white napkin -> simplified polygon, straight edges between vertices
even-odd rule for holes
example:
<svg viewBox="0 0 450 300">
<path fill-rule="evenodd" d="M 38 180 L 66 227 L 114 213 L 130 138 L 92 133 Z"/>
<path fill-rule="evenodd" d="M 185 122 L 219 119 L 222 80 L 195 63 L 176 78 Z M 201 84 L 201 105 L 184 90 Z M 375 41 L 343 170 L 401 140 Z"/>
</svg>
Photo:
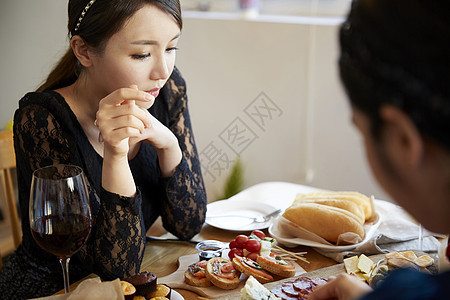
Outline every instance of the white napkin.
<svg viewBox="0 0 450 300">
<path fill-rule="evenodd" d="M 422 250 L 419 246 L 419 227 L 409 215 L 398 205 L 386 201 L 376 200 L 374 202 L 375 209 L 381 217 L 381 222 L 374 234 L 372 238 L 365 243 L 351 250 L 343 251 L 337 251 L 315 248 L 315 250 L 323 255 L 331 258 L 338 262 L 342 262 L 345 257 L 362 254 L 371 255 L 396 251 L 415 250 L 420 250 L 424 252 L 436 252 L 440 244 L 436 237 L 444 237 L 443 235 L 432 233 L 424 229 L 423 232 L 423 237 Z"/>
<path fill-rule="evenodd" d="M 39 298 L 31 299 L 32 300 L 101 300 L 105 299 L 112 300 L 124 300 L 124 297 L 121 286 L 120 279 L 118 279 L 111 281 L 102 282 L 99 277 L 92 278 L 86 279 L 79 284 L 75 290 L 67 294 L 62 294 Z"/>
</svg>

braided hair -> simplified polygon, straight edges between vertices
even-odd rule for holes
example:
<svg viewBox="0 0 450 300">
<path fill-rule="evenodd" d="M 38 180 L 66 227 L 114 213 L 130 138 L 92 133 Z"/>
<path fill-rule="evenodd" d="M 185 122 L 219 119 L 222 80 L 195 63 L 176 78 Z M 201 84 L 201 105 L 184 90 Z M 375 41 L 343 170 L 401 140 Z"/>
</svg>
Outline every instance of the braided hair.
<svg viewBox="0 0 450 300">
<path fill-rule="evenodd" d="M 340 34 L 341 55 L 339 60 L 340 74 L 352 106 L 363 112 L 369 119 L 373 136 L 378 139 L 383 125 L 379 115 L 379 110 L 382 105 L 389 104 L 399 108 L 407 114 L 423 136 L 430 138 L 450 151 L 450 16 L 450 1 L 420 0 L 354 0 L 348 17 L 341 27 Z"/>
</svg>

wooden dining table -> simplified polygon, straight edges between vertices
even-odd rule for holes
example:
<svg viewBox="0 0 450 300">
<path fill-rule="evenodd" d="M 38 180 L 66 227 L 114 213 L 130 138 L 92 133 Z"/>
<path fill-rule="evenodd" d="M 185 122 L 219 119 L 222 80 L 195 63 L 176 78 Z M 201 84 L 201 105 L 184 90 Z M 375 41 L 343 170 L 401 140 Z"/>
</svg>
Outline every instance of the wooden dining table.
<svg viewBox="0 0 450 300">
<path fill-rule="evenodd" d="M 179 258 L 188 255 L 197 254 L 196 246 L 196 242 L 191 242 L 172 240 L 157 240 L 148 239 L 140 271 L 149 271 L 154 273 L 158 278 L 162 278 L 173 273 L 179 268 Z M 308 262 L 298 260 L 297 263 L 307 272 L 316 270 L 337 264 L 335 261 L 320 254 L 311 248 L 306 246 L 299 246 L 295 248 L 285 248 L 294 253 L 307 252 L 303 256 Z M 239 232 L 233 231 L 229 231 L 213 227 L 209 225 L 205 224 L 202 229 L 199 235 L 206 240 L 218 240 L 224 242 L 228 242 L 234 239 Z M 156 223 L 147 231 L 147 236 L 151 236 L 155 237 L 162 236 L 165 232 L 162 226 L 159 218 Z M 175 290 L 187 300 L 194 299 L 208 299 L 190 290 L 175 288 Z M 94 273 L 71 285 L 71 291 L 75 289 L 82 280 L 96 276 Z M 269 236 L 271 236 L 265 228 L 264 232 Z M 56 294 L 61 294 L 65 291 L 61 291 Z M 244 234 L 248 234 L 248 232 L 241 232 Z M 158 283 L 165 283 L 159 280 Z"/>
<path fill-rule="evenodd" d="M 149 271 L 155 274 L 158 278 L 158 283 L 165 283 L 163 278 L 169 276 L 178 270 L 180 266 L 179 259 L 184 256 L 197 254 L 195 247 L 196 243 L 192 242 L 179 241 L 175 239 L 165 240 L 155 240 L 155 238 L 161 237 L 168 237 L 162 225 L 160 217 L 147 232 L 147 236 L 154 238 L 148 239 L 140 271 Z M 320 191 L 317 188 L 301 185 L 283 182 L 269 182 L 255 185 L 226 200 L 242 202 L 246 202 L 250 200 L 255 200 L 261 203 L 274 205 L 278 208 L 284 210 L 290 205 L 298 193 L 306 193 Z M 308 261 L 296 260 L 297 264 L 306 272 L 310 272 L 338 264 L 333 260 L 320 254 L 313 249 L 307 246 L 298 246 L 294 248 L 287 248 L 280 244 L 279 246 L 294 253 L 305 252 L 304 258 Z M 222 229 L 206 224 L 202 227 L 202 231 L 192 239 L 196 241 L 203 240 L 217 240 L 223 242 L 229 242 L 235 238 L 240 233 L 248 235 L 251 232 L 245 231 L 241 232 L 234 230 L 230 230 Z M 174 289 L 186 299 L 206 299 L 201 295 L 190 290 L 174 287 Z M 71 285 L 72 291 L 82 280 Z M 267 228 L 263 230 L 266 235 L 270 236 Z M 95 274 L 91 274 L 87 278 L 96 276 Z M 179 279 L 183 283 L 183 276 Z M 64 293 L 63 290 L 58 293 Z"/>
<path fill-rule="evenodd" d="M 227 243 L 235 239 L 238 234 L 249 234 L 249 231 L 222 229 L 205 224 L 199 234 L 194 237 L 192 241 L 179 241 L 165 231 L 160 217 L 147 232 L 147 241 L 143 259 L 140 270 L 154 273 L 158 278 L 158 283 L 166 283 L 186 299 L 206 299 L 210 298 L 231 299 L 240 299 L 239 288 L 235 289 L 233 294 L 216 295 L 212 297 L 207 297 L 196 289 L 185 284 L 183 274 L 186 268 L 181 262 L 183 258 L 190 257 L 194 262 L 198 260 L 195 241 L 206 240 L 216 240 Z M 297 193 L 316 192 L 317 188 L 281 182 L 271 182 L 253 186 L 227 200 L 244 202 L 250 199 L 257 199 L 260 203 L 272 204 L 283 210 L 291 204 Z M 303 256 L 307 261 L 298 259 L 296 262 L 305 276 L 312 276 L 310 278 L 334 276 L 345 271 L 343 265 L 321 254 L 310 247 L 302 245 L 287 249 L 283 244 L 277 244 L 282 248 L 294 253 L 306 252 Z M 385 256 L 382 254 L 370 256 L 376 262 Z M 71 285 L 72 291 L 82 280 Z M 270 236 L 269 229 L 263 229 L 266 235 Z M 97 276 L 92 274 L 83 279 Z M 272 286 L 280 282 L 266 284 Z M 64 293 L 63 289 L 58 294 Z M 234 205 L 239 202 L 233 202 Z"/>
</svg>

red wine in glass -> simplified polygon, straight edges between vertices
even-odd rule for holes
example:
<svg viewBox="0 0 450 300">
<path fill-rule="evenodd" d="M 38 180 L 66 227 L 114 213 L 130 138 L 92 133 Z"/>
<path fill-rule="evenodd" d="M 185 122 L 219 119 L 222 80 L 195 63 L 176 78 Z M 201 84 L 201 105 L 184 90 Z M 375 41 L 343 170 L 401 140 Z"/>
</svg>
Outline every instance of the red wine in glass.
<svg viewBox="0 0 450 300">
<path fill-rule="evenodd" d="M 83 172 L 81 168 L 73 165 L 54 165 L 35 170 L 33 173 L 30 195 L 30 206 L 29 211 L 30 225 L 33 237 L 39 246 L 44 250 L 58 257 L 62 267 L 65 292 L 69 293 L 69 273 L 68 268 L 70 257 L 80 250 L 87 240 L 91 230 L 92 224 L 92 219 L 90 207 L 89 196 Z"/>
<path fill-rule="evenodd" d="M 35 240 L 41 248 L 48 252 L 53 254 L 58 257 L 65 258 L 71 257 L 74 254 L 79 250 L 86 240 L 90 232 L 91 224 L 90 220 L 84 216 L 80 215 L 70 215 L 69 218 L 74 219 L 73 223 L 62 222 L 58 216 L 49 216 L 35 220 L 34 227 L 32 230 L 32 234 Z"/>
</svg>

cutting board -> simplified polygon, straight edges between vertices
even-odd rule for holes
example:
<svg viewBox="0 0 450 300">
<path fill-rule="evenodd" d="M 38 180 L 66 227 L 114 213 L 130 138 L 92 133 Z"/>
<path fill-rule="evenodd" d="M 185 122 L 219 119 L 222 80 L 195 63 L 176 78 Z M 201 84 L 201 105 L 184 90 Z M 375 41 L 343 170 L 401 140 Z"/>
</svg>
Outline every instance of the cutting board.
<svg viewBox="0 0 450 300">
<path fill-rule="evenodd" d="M 247 276 L 242 273 L 240 277 L 241 281 L 239 285 L 236 289 L 232 290 L 225 290 L 214 286 L 210 287 L 197 287 L 189 285 L 184 281 L 184 273 L 189 265 L 197 262 L 199 258 L 198 254 L 194 254 L 190 255 L 182 256 L 178 259 L 179 265 L 177 270 L 173 273 L 167 276 L 158 278 L 158 283 L 162 283 L 166 284 L 172 288 L 179 289 L 183 289 L 191 291 L 196 293 L 201 296 L 209 298 L 215 298 L 225 296 L 234 293 L 238 292 L 242 289 L 246 282 Z M 296 270 L 296 276 L 307 272 L 301 267 L 298 264 L 294 263 Z"/>
</svg>

